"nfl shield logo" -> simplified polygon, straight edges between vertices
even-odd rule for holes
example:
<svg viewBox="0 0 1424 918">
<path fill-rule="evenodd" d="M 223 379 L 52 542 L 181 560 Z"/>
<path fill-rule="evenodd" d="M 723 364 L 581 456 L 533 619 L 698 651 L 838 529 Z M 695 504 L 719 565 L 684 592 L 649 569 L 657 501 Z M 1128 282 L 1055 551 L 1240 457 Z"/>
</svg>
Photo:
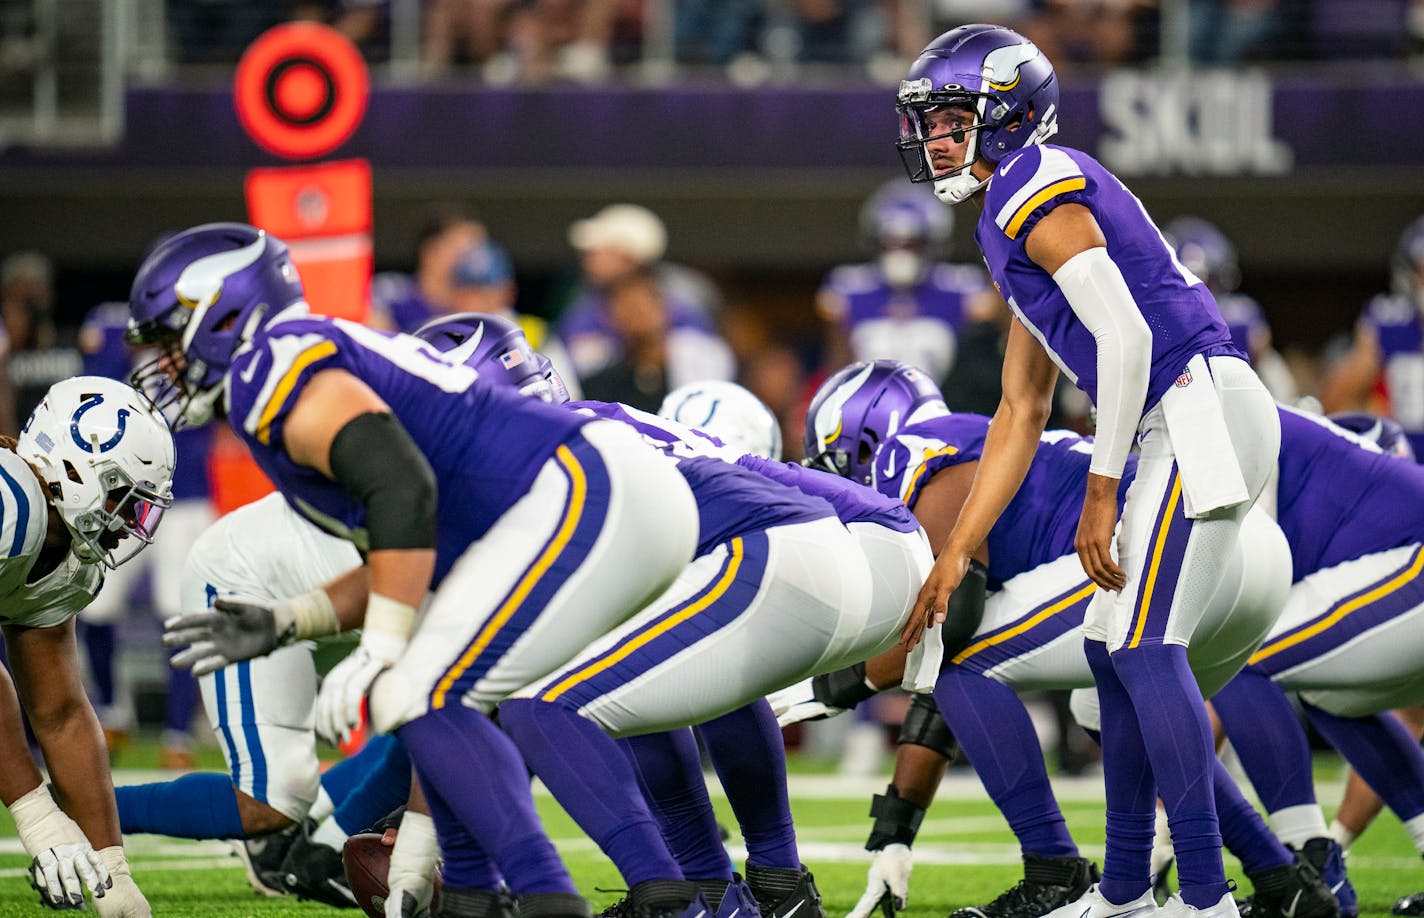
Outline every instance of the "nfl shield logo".
<svg viewBox="0 0 1424 918">
<path fill-rule="evenodd" d="M 1176 378 L 1174 385 L 1179 388 L 1183 388 L 1191 384 L 1192 380 L 1192 376 L 1189 368 L 1183 371 L 1183 373 Z"/>
</svg>

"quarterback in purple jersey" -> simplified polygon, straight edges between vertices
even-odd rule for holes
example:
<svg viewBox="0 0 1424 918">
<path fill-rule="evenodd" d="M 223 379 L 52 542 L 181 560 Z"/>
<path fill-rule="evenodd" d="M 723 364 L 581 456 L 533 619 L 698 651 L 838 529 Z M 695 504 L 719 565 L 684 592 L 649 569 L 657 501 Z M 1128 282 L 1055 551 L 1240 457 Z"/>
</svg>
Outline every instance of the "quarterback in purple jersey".
<svg viewBox="0 0 1424 918">
<path fill-rule="evenodd" d="M 204 673 L 299 640 L 362 624 L 362 642 L 324 680 L 315 709 L 317 732 L 332 741 L 357 725 L 368 692 L 372 726 L 401 737 L 427 795 L 446 864 L 445 910 L 457 914 L 501 912 L 509 907 L 500 880 L 531 914 L 587 916 L 588 910 L 534 814 L 524 765 L 515 746 L 486 716 L 510 692 L 550 673 L 672 583 L 692 556 L 697 536 L 696 504 L 676 466 L 621 425 L 588 419 L 493 385 L 413 338 L 383 334 L 345 321 L 309 317 L 285 244 L 244 224 L 209 224 L 180 233 L 154 248 L 136 274 L 131 296 L 131 340 L 158 346 L 161 355 L 146 375 L 169 384 L 164 395 L 189 423 L 201 423 L 221 410 L 292 506 L 316 525 L 353 543 L 365 557 L 364 569 L 274 606 L 217 599 L 213 610 L 170 620 L 166 641 L 186 648 L 174 661 Z M 706 905 L 663 848 L 656 823 L 637 798 L 629 798 L 621 836 L 644 857 L 626 873 L 635 914 L 666 918 Z M 479 762 L 481 781 L 469 782 L 469 762 Z"/>
<path fill-rule="evenodd" d="M 952 204 L 974 199 L 981 211 L 975 235 L 995 283 L 1014 313 L 1003 366 L 1003 393 L 972 490 L 922 592 L 906 638 L 913 643 L 919 627 L 942 617 L 972 558 L 1023 482 L 1048 414 L 1054 383 L 1060 370 L 1092 399 L 1097 409 L 1096 433 L 1075 547 L 1097 590 L 1086 614 L 1084 636 L 1101 700 L 1108 821 L 1103 881 L 1058 918 L 1099 918 L 1156 907 L 1151 895 L 1150 840 L 1158 795 L 1165 804 L 1177 853 L 1182 894 L 1168 908 L 1225 917 L 1237 914 L 1222 867 L 1220 832 L 1208 776 L 1214 751 L 1207 716 L 1188 665 L 1186 647 L 1239 536 L 1242 521 L 1266 483 L 1279 448 L 1279 424 L 1270 395 L 1234 345 L 1206 286 L 1180 264 L 1136 197 L 1089 154 L 1044 143 L 1058 127 L 1058 86 L 1052 66 L 1031 42 L 1001 26 L 971 25 L 947 32 L 926 47 L 899 88 L 900 152 L 913 181 L 933 182 L 939 196 Z M 1117 535 L 1119 480 L 1134 440 L 1141 456 Z"/>
<path fill-rule="evenodd" d="M 1392 292 L 1376 296 L 1368 303 L 1357 324 L 1353 349 L 1324 385 L 1321 398 L 1327 411 L 1353 410 L 1366 406 L 1376 392 L 1383 395 L 1390 415 L 1403 426 L 1417 457 L 1424 457 L 1424 216 L 1407 226 L 1397 243 L 1391 265 Z"/>
</svg>

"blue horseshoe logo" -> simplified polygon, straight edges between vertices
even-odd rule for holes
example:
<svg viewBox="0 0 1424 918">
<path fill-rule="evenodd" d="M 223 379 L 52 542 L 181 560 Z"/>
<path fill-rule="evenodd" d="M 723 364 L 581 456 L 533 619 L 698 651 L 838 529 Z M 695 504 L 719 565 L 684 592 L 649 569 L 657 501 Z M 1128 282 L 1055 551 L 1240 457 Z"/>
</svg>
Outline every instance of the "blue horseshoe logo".
<svg viewBox="0 0 1424 918">
<path fill-rule="evenodd" d="M 79 423 L 84 413 L 102 403 L 104 395 L 96 393 L 83 400 L 72 416 L 70 430 L 73 442 L 82 450 L 87 452 L 104 453 L 114 448 L 124 436 L 127 418 L 130 412 L 126 409 L 118 409 L 117 414 L 118 428 L 115 434 L 108 440 L 94 445 L 86 442 L 80 434 Z"/>
</svg>

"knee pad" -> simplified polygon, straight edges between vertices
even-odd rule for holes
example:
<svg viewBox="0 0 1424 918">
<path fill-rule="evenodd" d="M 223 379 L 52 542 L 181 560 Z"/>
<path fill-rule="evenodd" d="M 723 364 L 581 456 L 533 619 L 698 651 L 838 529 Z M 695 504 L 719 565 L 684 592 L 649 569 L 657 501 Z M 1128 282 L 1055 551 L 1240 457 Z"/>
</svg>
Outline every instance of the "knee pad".
<svg viewBox="0 0 1424 918">
<path fill-rule="evenodd" d="M 1076 723 L 1085 730 L 1094 731 L 1101 731 L 1101 717 L 1097 692 L 1095 688 L 1081 688 L 1071 691 L 1070 709 Z"/>
<path fill-rule="evenodd" d="M 923 746 L 950 760 L 955 758 L 959 747 L 951 731 L 941 715 L 931 694 L 914 694 L 899 734 L 899 743 Z"/>
<path fill-rule="evenodd" d="M 848 710 L 876 694 L 877 690 L 869 686 L 866 681 L 866 663 L 862 661 L 847 668 L 816 676 L 811 680 L 814 700 L 830 707 Z"/>
<path fill-rule="evenodd" d="M 987 593 L 987 567 L 971 559 L 967 572 L 960 584 L 947 600 L 946 617 L 941 627 L 945 658 L 949 659 L 969 645 L 982 623 Z"/>
</svg>

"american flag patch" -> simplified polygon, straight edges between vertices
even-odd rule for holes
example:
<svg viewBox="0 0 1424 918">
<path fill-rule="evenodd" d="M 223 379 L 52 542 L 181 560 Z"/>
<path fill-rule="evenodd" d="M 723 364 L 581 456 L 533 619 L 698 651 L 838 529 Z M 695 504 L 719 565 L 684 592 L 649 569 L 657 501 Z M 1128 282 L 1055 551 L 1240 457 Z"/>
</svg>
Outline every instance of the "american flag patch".
<svg viewBox="0 0 1424 918">
<path fill-rule="evenodd" d="M 1191 384 L 1192 380 L 1192 375 L 1189 368 L 1184 370 L 1182 374 L 1177 377 L 1174 384 L 1178 388 L 1183 388 Z"/>
<path fill-rule="evenodd" d="M 521 365 L 524 361 L 523 354 L 517 350 L 512 350 L 504 353 L 499 358 L 502 365 L 506 370 Z"/>
</svg>

